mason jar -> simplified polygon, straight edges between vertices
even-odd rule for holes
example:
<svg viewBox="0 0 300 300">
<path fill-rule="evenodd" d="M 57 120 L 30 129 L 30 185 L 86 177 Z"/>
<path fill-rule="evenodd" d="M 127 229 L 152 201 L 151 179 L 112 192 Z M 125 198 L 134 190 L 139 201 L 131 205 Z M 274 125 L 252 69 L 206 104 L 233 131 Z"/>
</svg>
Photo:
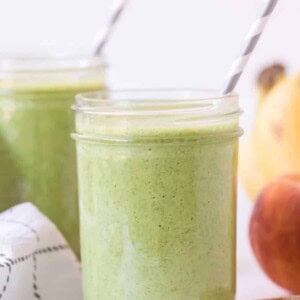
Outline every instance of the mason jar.
<svg viewBox="0 0 300 300">
<path fill-rule="evenodd" d="M 83 282 L 85 300 L 137 299 L 142 300 L 162 299 L 166 300 L 223 299 L 234 299 L 236 271 L 236 198 L 238 139 L 242 132 L 238 125 L 240 112 L 237 94 L 222 96 L 212 91 L 186 90 L 134 90 L 130 91 L 112 91 L 108 93 L 87 93 L 79 95 L 73 108 L 76 113 L 76 131 L 73 135 L 76 141 L 80 207 Z"/>
<path fill-rule="evenodd" d="M 32 58 L 0 59 L 0 210 L 4 210 L 15 204 L 26 201 L 32 202 L 55 223 L 68 240 L 75 251 L 79 254 L 79 241 L 75 146 L 70 136 L 74 126 L 74 117 L 70 108 L 76 94 L 81 91 L 105 89 L 104 74 L 105 67 L 102 58 L 91 58 L 79 57 L 77 58 Z"/>
</svg>

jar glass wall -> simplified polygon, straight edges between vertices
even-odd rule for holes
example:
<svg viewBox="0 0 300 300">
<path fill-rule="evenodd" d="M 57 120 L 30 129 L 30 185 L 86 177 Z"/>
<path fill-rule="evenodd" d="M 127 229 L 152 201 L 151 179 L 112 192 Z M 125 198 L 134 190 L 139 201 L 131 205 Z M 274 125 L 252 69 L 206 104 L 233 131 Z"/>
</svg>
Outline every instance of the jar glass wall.
<svg viewBox="0 0 300 300">
<path fill-rule="evenodd" d="M 166 90 L 162 91 L 124 91 L 105 93 L 91 93 L 79 95 L 73 108 L 76 112 L 76 133 L 72 136 L 76 139 L 79 183 L 83 277 L 85 300 L 105 299 L 137 299 L 141 300 L 166 299 L 234 299 L 235 288 L 236 210 L 236 184 L 238 141 L 240 134 L 238 97 L 234 95 L 219 97 L 215 92 L 190 90 Z"/>
<path fill-rule="evenodd" d="M 74 142 L 69 138 L 74 126 L 74 118 L 70 107 L 76 94 L 83 91 L 105 89 L 104 72 L 105 66 L 101 58 L 20 58 L 16 59 L 0 59 L 0 199 L 0 211 L 20 202 L 27 201 L 32 202 L 58 226 L 76 252 L 79 253 L 78 217 L 75 151 Z"/>
</svg>

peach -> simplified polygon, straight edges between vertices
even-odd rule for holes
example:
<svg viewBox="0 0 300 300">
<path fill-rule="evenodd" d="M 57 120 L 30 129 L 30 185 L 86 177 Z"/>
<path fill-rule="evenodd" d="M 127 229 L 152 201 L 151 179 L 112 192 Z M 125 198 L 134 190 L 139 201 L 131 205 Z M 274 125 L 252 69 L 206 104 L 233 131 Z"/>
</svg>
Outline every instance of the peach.
<svg viewBox="0 0 300 300">
<path fill-rule="evenodd" d="M 294 293 L 300 293 L 300 174 L 298 175 L 290 175 L 277 178 L 265 187 L 260 194 L 255 205 L 251 218 L 249 232 L 251 245 L 255 255 L 260 265 L 266 274 L 276 283 L 282 287 Z"/>
</svg>

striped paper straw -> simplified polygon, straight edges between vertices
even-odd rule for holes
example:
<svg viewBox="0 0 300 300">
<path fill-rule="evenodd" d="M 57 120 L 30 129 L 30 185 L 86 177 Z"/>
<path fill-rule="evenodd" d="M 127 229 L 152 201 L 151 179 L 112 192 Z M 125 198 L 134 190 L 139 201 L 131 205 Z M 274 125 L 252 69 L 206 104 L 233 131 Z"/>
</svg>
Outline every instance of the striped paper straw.
<svg viewBox="0 0 300 300">
<path fill-rule="evenodd" d="M 223 89 L 222 90 L 223 95 L 227 94 L 233 91 L 238 81 L 242 74 L 249 59 L 255 48 L 272 13 L 275 7 L 279 0 L 268 0 L 266 5 L 261 16 L 253 23 L 248 34 L 246 38 L 245 44 L 240 56 L 235 60 L 229 72 Z"/>
<path fill-rule="evenodd" d="M 96 39 L 95 40 L 95 45 L 94 55 L 99 56 L 105 46 L 109 40 L 112 33 L 121 15 L 125 8 L 128 1 L 129 0 L 120 0 L 120 1 L 116 3 L 115 7 L 112 9 L 112 13 L 106 25 L 98 35 Z"/>
</svg>

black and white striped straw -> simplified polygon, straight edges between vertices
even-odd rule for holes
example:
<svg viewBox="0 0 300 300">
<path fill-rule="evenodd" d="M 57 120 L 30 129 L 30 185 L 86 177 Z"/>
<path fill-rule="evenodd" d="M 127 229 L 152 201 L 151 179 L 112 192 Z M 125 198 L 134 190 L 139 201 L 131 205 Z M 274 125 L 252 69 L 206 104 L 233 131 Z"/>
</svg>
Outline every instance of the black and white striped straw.
<svg viewBox="0 0 300 300">
<path fill-rule="evenodd" d="M 241 76 L 249 59 L 255 48 L 267 23 L 279 0 L 268 0 L 266 5 L 264 8 L 263 12 L 259 18 L 253 23 L 248 34 L 247 33 L 245 44 L 243 48 L 240 56 L 236 59 L 232 65 L 227 77 L 224 87 L 222 90 L 222 94 L 225 95 L 233 91 Z"/>
<path fill-rule="evenodd" d="M 120 1 L 116 3 L 115 7 L 112 9 L 112 13 L 106 25 L 98 35 L 95 40 L 94 55 L 99 57 L 100 53 L 102 53 L 103 49 L 109 40 L 112 33 L 115 27 L 127 4 L 128 0 L 120 0 Z"/>
</svg>

